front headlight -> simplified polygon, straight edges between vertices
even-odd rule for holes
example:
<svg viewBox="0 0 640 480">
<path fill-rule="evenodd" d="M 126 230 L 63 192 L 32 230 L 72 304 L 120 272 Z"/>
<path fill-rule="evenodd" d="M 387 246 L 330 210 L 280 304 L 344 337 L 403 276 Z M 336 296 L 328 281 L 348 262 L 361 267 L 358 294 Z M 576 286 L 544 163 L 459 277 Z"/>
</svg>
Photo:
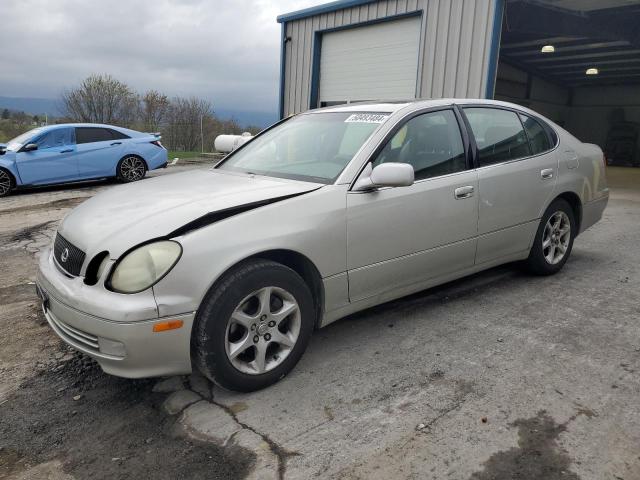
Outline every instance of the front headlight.
<svg viewBox="0 0 640 480">
<path fill-rule="evenodd" d="M 113 290 L 120 293 L 136 293 L 147 289 L 163 278 L 173 267 L 181 256 L 182 248 L 179 243 L 172 241 L 159 241 L 144 245 L 130 252 L 118 262 L 110 278 L 110 285 Z"/>
</svg>

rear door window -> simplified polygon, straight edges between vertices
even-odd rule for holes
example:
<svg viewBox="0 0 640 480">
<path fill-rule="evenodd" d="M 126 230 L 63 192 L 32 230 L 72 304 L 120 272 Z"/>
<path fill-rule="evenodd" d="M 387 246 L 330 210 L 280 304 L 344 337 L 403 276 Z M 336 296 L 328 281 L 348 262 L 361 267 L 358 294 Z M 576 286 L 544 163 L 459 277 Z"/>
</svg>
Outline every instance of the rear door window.
<svg viewBox="0 0 640 480">
<path fill-rule="evenodd" d="M 472 130 L 479 152 L 479 165 L 484 166 L 518 159 L 532 155 L 529 143 L 521 122 L 517 114 L 511 111 L 501 109 L 484 107 L 467 107 L 464 111 Z"/>
<path fill-rule="evenodd" d="M 530 145 L 532 154 L 534 155 L 542 153 L 551 149 L 552 147 L 548 134 L 541 124 L 536 120 L 531 117 L 521 114 L 520 117 L 527 135 Z"/>
<path fill-rule="evenodd" d="M 76 143 L 79 144 L 107 141 L 113 140 L 113 137 L 109 129 L 104 128 L 92 127 L 76 127 Z"/>
</svg>

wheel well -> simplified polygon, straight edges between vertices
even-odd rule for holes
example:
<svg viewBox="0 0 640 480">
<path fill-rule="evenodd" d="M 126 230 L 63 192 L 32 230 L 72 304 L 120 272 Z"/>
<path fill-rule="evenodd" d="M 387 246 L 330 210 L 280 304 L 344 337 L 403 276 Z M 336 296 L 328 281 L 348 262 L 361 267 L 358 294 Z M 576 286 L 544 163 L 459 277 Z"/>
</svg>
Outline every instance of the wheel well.
<svg viewBox="0 0 640 480">
<path fill-rule="evenodd" d="M 578 195 L 572 192 L 564 192 L 555 198 L 561 198 L 565 200 L 569 203 L 572 208 L 577 225 L 577 231 L 580 232 L 580 227 L 582 219 L 582 203 Z"/>
<path fill-rule="evenodd" d="M 321 275 L 315 265 L 306 256 L 294 251 L 282 249 L 278 250 L 272 250 L 260 253 L 248 258 L 247 260 L 260 258 L 274 261 L 282 264 L 290 268 L 300 275 L 310 289 L 313 297 L 316 314 L 316 328 L 318 328 L 322 317 L 324 306 L 324 288 Z"/>
</svg>

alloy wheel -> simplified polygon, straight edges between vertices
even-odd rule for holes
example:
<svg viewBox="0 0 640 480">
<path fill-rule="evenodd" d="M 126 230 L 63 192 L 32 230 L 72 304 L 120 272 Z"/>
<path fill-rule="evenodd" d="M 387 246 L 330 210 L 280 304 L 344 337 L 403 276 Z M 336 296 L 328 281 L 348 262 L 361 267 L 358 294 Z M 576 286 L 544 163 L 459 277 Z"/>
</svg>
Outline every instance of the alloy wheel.
<svg viewBox="0 0 640 480">
<path fill-rule="evenodd" d="M 225 337 L 225 348 L 228 359 L 236 369 L 246 374 L 257 375 L 267 372 L 282 364 L 293 349 L 299 337 L 301 326 L 301 312 L 298 303 L 293 295 L 287 291 L 278 287 L 268 286 L 254 292 L 244 298 L 234 310 L 228 322 Z"/>
<path fill-rule="evenodd" d="M 554 265 L 560 262 L 564 258 L 569 247 L 571 236 L 571 224 L 568 215 L 562 211 L 557 211 L 549 218 L 545 226 L 542 238 L 542 247 L 544 258 L 549 264 Z"/>
<path fill-rule="evenodd" d="M 125 180 L 129 182 L 133 182 L 139 180 L 143 178 L 145 173 L 145 165 L 143 160 L 138 157 L 129 156 L 122 161 L 120 169 L 121 175 Z"/>
<path fill-rule="evenodd" d="M 9 193 L 10 189 L 11 191 L 12 181 L 10 175 L 5 171 L 4 170 L 0 170 L 0 196 L 3 196 Z"/>
</svg>

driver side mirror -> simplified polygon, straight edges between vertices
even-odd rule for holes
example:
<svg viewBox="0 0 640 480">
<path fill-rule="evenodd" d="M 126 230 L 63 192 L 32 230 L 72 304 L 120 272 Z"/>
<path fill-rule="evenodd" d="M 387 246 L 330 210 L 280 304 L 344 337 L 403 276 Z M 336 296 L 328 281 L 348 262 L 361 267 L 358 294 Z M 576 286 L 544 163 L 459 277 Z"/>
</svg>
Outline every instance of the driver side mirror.
<svg viewBox="0 0 640 480">
<path fill-rule="evenodd" d="M 412 165 L 405 163 L 398 163 L 391 162 L 387 163 L 383 163 L 372 169 L 370 162 L 367 166 L 354 186 L 354 191 L 366 191 L 384 187 L 396 187 L 409 186 L 414 183 L 414 169 Z"/>
<path fill-rule="evenodd" d="M 38 149 L 38 145 L 34 143 L 28 143 L 30 144 L 26 144 L 22 149 L 23 152 L 28 152 L 33 151 Z"/>
</svg>

